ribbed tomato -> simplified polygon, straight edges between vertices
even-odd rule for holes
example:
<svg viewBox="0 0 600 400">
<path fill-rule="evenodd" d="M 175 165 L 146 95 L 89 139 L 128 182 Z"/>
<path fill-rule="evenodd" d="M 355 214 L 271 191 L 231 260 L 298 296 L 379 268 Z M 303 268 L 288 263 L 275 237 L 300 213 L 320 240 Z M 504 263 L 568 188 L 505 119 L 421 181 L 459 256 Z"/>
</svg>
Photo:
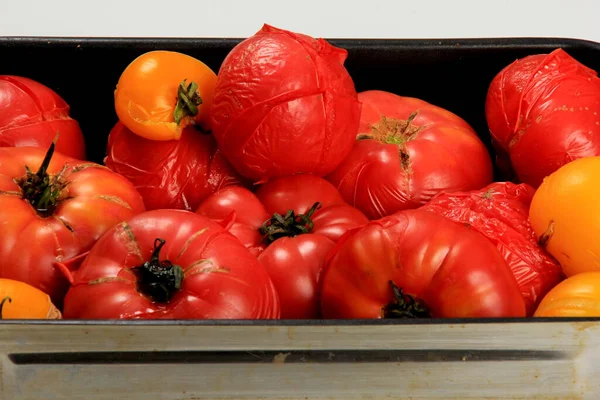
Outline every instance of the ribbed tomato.
<svg viewBox="0 0 600 400">
<path fill-rule="evenodd" d="M 146 139 L 133 133 L 119 121 L 111 131 L 108 139 L 107 154 L 104 160 L 106 166 L 130 180 L 141 194 L 147 210 L 160 209 L 174 209 L 195 210 L 206 197 L 223 187 L 230 185 L 243 185 L 244 181 L 224 158 L 211 135 L 201 133 L 192 126 L 184 129 L 179 140 L 159 141 Z"/>
<path fill-rule="evenodd" d="M 513 168 L 520 180 L 536 188 L 541 184 L 542 180 L 563 165 L 578 158 L 600 155 L 600 81 L 596 72 L 582 64 L 561 49 L 557 49 L 549 54 L 532 55 L 516 61 L 505 68 L 493 79 L 488 90 L 486 105 L 486 117 L 495 146 L 499 149 L 502 162 L 509 156 Z"/>
<path fill-rule="evenodd" d="M 564 278 L 560 265 L 537 244 L 537 237 L 529 221 L 529 209 L 535 190 L 527 184 L 516 184 L 508 182 L 496 182 L 480 190 L 440 194 L 432 199 L 423 209 L 446 217 L 454 221 L 462 223 L 486 237 L 496 246 L 510 267 L 518 283 L 526 305 L 528 317 L 532 315 L 541 299 Z"/>
<path fill-rule="evenodd" d="M 267 269 L 278 291 L 282 308 L 281 316 L 286 319 L 317 318 L 319 314 L 318 309 L 319 279 L 327 254 L 333 247 L 335 242 L 348 230 L 365 224 L 369 221 L 361 212 L 346 204 L 333 186 L 322 178 L 310 175 L 296 175 L 274 179 L 261 186 L 255 194 L 241 187 L 227 187 L 216 193 L 203 202 L 197 212 L 229 225 L 229 230 L 248 248 L 253 252 Z"/>
<path fill-rule="evenodd" d="M 298 173 L 310 173 L 323 176 L 331 172 L 349 152 L 357 132 L 360 112 L 360 106 L 352 79 L 343 65 L 348 51 L 333 46 L 322 39 L 316 40 L 308 36 L 279 29 L 265 25 L 259 32 L 237 45 L 227 56 L 221 66 L 215 91 L 212 112 L 213 133 L 223 153 L 239 173 L 255 181 L 265 181 L 270 178 Z"/>
<path fill-rule="evenodd" d="M 75 267 L 80 259 L 104 233 L 114 225 L 144 211 L 142 198 L 129 181 L 101 165 L 74 160 L 54 151 L 53 144 L 47 154 L 45 149 L 33 147 L 0 148 L 0 219 L 2 226 L 0 233 L 0 278 L 7 278 L 27 283 L 50 295 L 54 304 L 60 307 L 69 283 L 60 272 L 60 268 Z"/>
<path fill-rule="evenodd" d="M 419 209 L 402 211 L 369 223 L 365 226 L 348 232 L 337 244 L 329 256 L 322 276 L 321 303 L 322 317 L 327 318 L 345 319 L 366 318 L 413 318 L 417 317 L 452 318 L 524 317 L 526 313 L 524 301 L 512 272 L 495 246 L 481 235 L 460 224 L 428 211 Z"/>
<path fill-rule="evenodd" d="M 0 147 L 17 147 L 30 146 L 48 148 L 58 132 L 61 138 L 56 144 L 57 152 L 76 159 L 82 160 L 86 158 L 84 138 L 78 122 L 70 117 L 70 107 L 56 92 L 41 83 L 23 77 L 0 75 Z"/>
<path fill-rule="evenodd" d="M 143 213 L 114 226 L 96 243 L 80 268 L 71 277 L 72 285 L 65 298 L 64 318 L 95 319 L 270 319 L 279 318 L 279 301 L 271 280 L 263 267 L 236 238 L 216 223 L 205 217 L 184 210 L 156 210 Z"/>
<path fill-rule="evenodd" d="M 535 313 L 534 317 L 600 317 L 600 271 L 593 271 L 591 272 L 584 272 L 570 277 L 556 286 L 544 297 Z"/>
<path fill-rule="evenodd" d="M 416 208 L 426 203 L 436 194 L 445 191 L 458 191 L 478 189 L 492 182 L 492 163 L 486 147 L 471 127 L 462 119 L 451 112 L 418 99 L 398 96 L 389 92 L 377 91 L 367 91 L 359 94 L 359 99 L 363 104 L 358 138 L 351 152 L 332 174 L 327 177 L 339 190 L 346 201 L 360 210 L 371 219 L 379 218 L 401 210 Z"/>
</svg>

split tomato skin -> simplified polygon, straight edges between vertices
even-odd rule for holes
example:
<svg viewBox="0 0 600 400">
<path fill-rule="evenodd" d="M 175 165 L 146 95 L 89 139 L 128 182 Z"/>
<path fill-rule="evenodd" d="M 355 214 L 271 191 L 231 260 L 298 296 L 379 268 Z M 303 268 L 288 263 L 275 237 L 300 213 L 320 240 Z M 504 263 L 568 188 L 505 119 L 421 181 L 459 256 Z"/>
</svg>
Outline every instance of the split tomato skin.
<svg viewBox="0 0 600 400">
<path fill-rule="evenodd" d="M 36 288 L 23 282 L 10 279 L 0 279 L 0 319 L 4 320 L 9 319 L 62 319 L 61 311 L 53 304 L 50 298 L 47 294 Z"/>
<path fill-rule="evenodd" d="M 533 317 L 600 317 L 600 271 L 593 271 L 581 273 L 566 279 L 551 290 L 544 298 L 539 305 Z"/>
<path fill-rule="evenodd" d="M 136 134 L 147 139 L 163 141 L 168 140 L 179 140 L 185 127 L 195 124 L 207 131 L 211 130 L 210 114 L 217 77 L 214 71 L 198 59 L 179 52 L 158 50 L 144 53 L 131 62 L 125 69 L 119 79 L 115 93 L 115 109 L 120 121 L 129 129 Z M 179 88 L 182 83 L 186 90 L 191 83 L 195 83 L 198 87 L 189 97 L 196 105 L 196 113 L 183 112 L 180 122 L 176 120 L 176 110 L 178 102 Z"/>
<path fill-rule="evenodd" d="M 256 182 L 264 182 L 272 178 L 300 173 L 324 176 L 331 172 L 350 151 L 357 131 L 361 107 L 352 79 L 343 64 L 348 55 L 346 50 L 335 47 L 323 40 L 265 25 L 259 32 L 237 45 L 226 57 L 219 71 L 212 111 L 212 124 L 215 137 L 224 154 L 240 174 Z"/>
<path fill-rule="evenodd" d="M 57 93 L 45 85 L 28 78 L 16 76 L 0 75 L 0 147 L 39 147 L 47 149 L 53 141 L 57 134 L 61 134 L 56 146 L 57 151 L 67 156 L 81 160 L 86 158 L 85 144 L 83 135 L 78 122 L 70 117 L 70 107 Z"/>
<path fill-rule="evenodd" d="M 5 221 L 0 232 L 0 277 L 21 281 L 37 288 L 50 295 L 53 303 L 60 306 L 69 284 L 60 271 L 64 268 L 74 267 L 98 239 L 114 225 L 144 211 L 144 205 L 141 197 L 130 182 L 123 177 L 98 164 L 76 160 L 54 152 L 47 170 L 50 179 L 60 176 L 55 207 L 48 214 L 37 211 L 33 204 L 25 199 L 23 189 L 17 182 L 26 176 L 26 165 L 34 172 L 41 166 L 46 154 L 46 150 L 34 147 L 0 148 L 0 221 Z"/>
<path fill-rule="evenodd" d="M 562 166 L 578 158 L 600 155 L 600 80 L 597 73 L 579 62 L 560 48 L 548 54 L 532 55 L 516 61 L 503 69 L 491 82 L 486 99 L 486 118 L 495 147 L 501 150 L 502 157 L 509 157 L 513 168 L 520 180 L 536 188 L 542 183 L 543 179 Z"/>
<path fill-rule="evenodd" d="M 204 199 L 221 188 L 231 185 L 245 185 L 246 181 L 239 176 L 223 156 L 211 135 L 204 134 L 191 127 L 184 129 L 179 140 L 162 141 L 150 140 L 135 134 L 119 121 L 111 131 L 108 139 L 107 154 L 104 160 L 106 166 L 130 180 L 142 196 L 147 210 L 162 209 L 174 209 L 195 210 Z"/>
<path fill-rule="evenodd" d="M 216 223 L 205 217 L 183 210 L 153 210 L 138 215 L 115 226 L 98 241 L 78 271 L 71 276 L 72 285 L 65 298 L 64 317 L 83 319 L 277 319 L 280 312 L 278 296 L 266 271 L 256 259 L 237 239 Z M 179 289 L 174 289 L 170 298 L 158 301 L 142 289 L 144 283 L 136 273 L 135 268 L 150 260 L 156 249 L 156 239 L 164 239 L 164 245 L 158 255 L 159 262 L 182 268 L 182 277 Z"/>
<path fill-rule="evenodd" d="M 338 319 L 377 319 L 385 317 L 384 308 L 394 300 L 394 294 L 390 282 L 394 283 L 404 293 L 422 301 L 433 318 L 468 318 L 525 317 L 525 305 L 515 278 L 495 246 L 482 236 L 460 224 L 425 210 L 418 209 L 402 211 L 369 223 L 363 227 L 348 232 L 330 253 L 321 280 L 321 309 L 323 318 Z"/>
<path fill-rule="evenodd" d="M 463 119 L 448 111 L 419 99 L 399 96 L 385 91 L 366 91 L 359 94 L 359 100 L 363 103 L 360 126 L 357 139 L 350 153 L 327 178 L 340 192 L 346 202 L 360 210 L 370 219 L 377 219 L 401 210 L 417 208 L 425 204 L 437 193 L 478 189 L 492 182 L 493 176 L 491 159 L 485 146 L 471 127 Z"/>
<path fill-rule="evenodd" d="M 558 262 L 540 247 L 535 233 L 529 221 L 529 208 L 536 189 L 526 184 L 516 184 L 509 182 L 495 182 L 482 189 L 466 192 L 447 193 L 439 194 L 421 208 L 463 224 L 484 236 L 494 244 L 508 264 L 518 283 L 527 308 L 527 315 L 531 316 L 545 294 L 565 278 Z"/>
</svg>

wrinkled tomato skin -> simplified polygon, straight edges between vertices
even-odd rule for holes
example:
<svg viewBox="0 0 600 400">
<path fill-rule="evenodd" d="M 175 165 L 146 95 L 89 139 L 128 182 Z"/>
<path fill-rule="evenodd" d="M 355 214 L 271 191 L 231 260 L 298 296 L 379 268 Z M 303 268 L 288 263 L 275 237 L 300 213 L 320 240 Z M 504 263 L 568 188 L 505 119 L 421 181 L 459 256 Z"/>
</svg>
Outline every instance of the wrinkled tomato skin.
<svg viewBox="0 0 600 400">
<path fill-rule="evenodd" d="M 47 172 L 53 177 L 65 168 L 63 175 L 66 186 L 61 193 L 58 206 L 51 216 L 41 216 L 29 202 L 22 198 L 22 190 L 14 181 L 25 175 L 25 165 L 36 171 L 41 165 L 46 153 L 46 149 L 31 147 L 16 148 L 0 148 L 0 221 L 4 222 L 0 231 L 0 277 L 22 281 L 37 288 L 50 295 L 54 304 L 60 306 L 69 284 L 60 271 L 62 264 L 64 268 L 75 266 L 74 261 L 86 253 L 99 238 L 114 225 L 144 211 L 144 205 L 141 197 L 129 181 L 101 165 L 79 161 L 55 152 Z"/>
<path fill-rule="evenodd" d="M 195 210 L 204 199 L 221 188 L 230 185 L 242 185 L 246 182 L 239 176 L 221 154 L 212 136 L 201 133 L 192 127 L 185 129 L 179 140 L 161 141 L 146 139 L 133 133 L 119 121 L 111 131 L 108 139 L 107 154 L 104 161 L 106 166 L 130 180 L 142 196 L 147 210 L 162 209 L 172 209 Z"/>
<path fill-rule="evenodd" d="M 351 152 L 327 179 L 338 189 L 346 202 L 360 210 L 370 219 L 377 219 L 401 210 L 417 208 L 428 202 L 436 194 L 445 191 L 458 191 L 478 189 L 492 182 L 493 176 L 491 159 L 485 146 L 474 131 L 464 120 L 448 111 L 418 99 L 400 96 L 384 91 L 366 91 L 359 94 L 359 99 L 363 104 L 358 138 Z M 418 112 L 407 128 L 406 122 L 414 112 Z"/>
<path fill-rule="evenodd" d="M 86 158 L 84 138 L 78 122 L 70 117 L 70 107 L 57 93 L 40 83 L 24 77 L 1 75 L 0 80 L 0 147 L 40 147 L 47 149 L 58 133 L 61 137 L 56 144 L 56 151 L 82 161 Z"/>
<path fill-rule="evenodd" d="M 518 283 L 527 308 L 527 315 L 531 316 L 545 294 L 565 278 L 560 265 L 538 245 L 537 237 L 529 221 L 529 209 L 535 190 L 527 184 L 516 184 L 509 182 L 496 182 L 480 190 L 466 192 L 446 193 L 438 195 L 422 208 L 463 224 L 486 237 L 496 246 L 508 264 Z"/>
<path fill-rule="evenodd" d="M 549 292 L 540 303 L 533 317 L 600 317 L 600 271 L 593 271 L 578 274 L 568 278 L 564 281 L 560 283 Z"/>
<path fill-rule="evenodd" d="M 376 319 L 383 317 L 382 308 L 394 300 L 390 282 L 394 282 L 406 294 L 422 299 L 434 318 L 464 318 L 525 317 L 525 305 L 515 278 L 495 246 L 482 236 L 453 221 L 425 210 L 418 209 L 399 212 L 348 232 L 330 253 L 321 280 L 321 309 L 323 318 L 340 319 L 355 319 L 359 318 Z"/>
<path fill-rule="evenodd" d="M 272 178 L 300 173 L 309 173 L 323 177 L 331 172 L 350 151 L 357 131 L 361 107 L 352 79 L 343 65 L 348 51 L 333 46 L 325 41 L 264 25 L 259 32 L 237 45 L 227 56 L 221 66 L 215 91 L 211 117 L 214 135 L 225 156 L 240 174 L 256 182 L 264 182 Z"/>
<path fill-rule="evenodd" d="M 258 258 L 268 271 L 280 296 L 281 302 L 281 319 L 310 319 L 319 317 L 318 299 L 320 274 L 327 254 L 333 247 L 335 242 L 349 230 L 365 224 L 369 221 L 362 213 L 345 203 L 335 188 L 324 179 L 310 175 L 295 175 L 286 177 L 277 178 L 264 184 L 254 194 L 245 188 L 232 186 L 223 189 L 206 199 L 196 212 L 206 216 L 225 226 Z M 291 209 L 296 215 L 306 213 L 318 201 L 323 206 L 314 212 L 312 219 L 315 228 L 309 233 L 300 234 L 293 237 L 282 237 L 267 245 L 258 230 L 276 213 L 284 215 Z"/>
<path fill-rule="evenodd" d="M 505 68 L 494 78 L 489 87 L 486 102 L 486 117 L 495 146 L 500 148 L 504 154 L 508 154 L 513 168 L 521 181 L 537 188 L 545 177 L 567 163 L 579 158 L 600 155 L 600 80 L 595 72 L 579 62 L 560 48 L 551 53 L 528 56 L 511 64 Z"/>
<path fill-rule="evenodd" d="M 279 317 L 279 303 L 277 294 L 267 273 L 258 261 L 235 238 L 216 223 L 205 217 L 184 210 L 153 210 L 141 214 L 115 226 L 97 242 L 79 270 L 74 273 L 71 287 L 65 298 L 64 317 L 82 319 L 275 319 Z M 160 254 L 160 261 L 167 260 L 182 267 L 184 274 L 181 287 L 168 303 L 156 303 L 138 290 L 137 279 L 130 269 L 149 260 L 156 238 L 167 241 Z"/>
</svg>

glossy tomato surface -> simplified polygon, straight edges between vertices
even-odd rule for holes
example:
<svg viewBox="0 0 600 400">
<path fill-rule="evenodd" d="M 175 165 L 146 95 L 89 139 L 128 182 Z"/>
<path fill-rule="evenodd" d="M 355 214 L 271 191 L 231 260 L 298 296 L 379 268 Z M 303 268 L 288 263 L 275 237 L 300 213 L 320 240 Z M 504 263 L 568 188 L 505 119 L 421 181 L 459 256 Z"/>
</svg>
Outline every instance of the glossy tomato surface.
<svg viewBox="0 0 600 400">
<path fill-rule="evenodd" d="M 0 147 L 21 147 L 28 146 L 48 148 L 57 134 L 61 136 L 56 145 L 57 151 L 67 156 L 82 160 L 86 158 L 84 138 L 78 122 L 70 117 L 70 107 L 57 93 L 43 84 L 24 77 L 0 75 Z"/>
<path fill-rule="evenodd" d="M 600 80 L 597 73 L 579 62 L 560 48 L 548 54 L 532 55 L 516 61 L 505 68 L 493 79 L 488 90 L 486 105 L 486 117 L 495 146 L 501 150 L 501 158 L 509 158 L 516 173 L 520 180 L 537 188 L 545 177 L 570 161 L 583 157 L 600 155 Z"/>
<path fill-rule="evenodd" d="M 345 203 L 335 188 L 322 178 L 310 175 L 295 175 L 275 179 L 261 186 L 255 194 L 242 187 L 227 187 L 216 193 L 203 202 L 197 212 L 216 220 L 226 226 L 266 267 L 279 293 L 282 307 L 281 317 L 287 319 L 318 318 L 319 279 L 327 254 L 333 247 L 335 242 L 348 230 L 365 224 L 369 221 L 362 213 Z M 318 201 L 321 207 L 314 207 Z"/>
<path fill-rule="evenodd" d="M 529 208 L 535 190 L 527 184 L 516 184 L 509 182 L 496 182 L 480 190 L 441 194 L 433 198 L 423 209 L 438 214 L 465 225 L 489 239 L 498 249 L 508 264 L 518 283 L 527 308 L 528 317 L 532 315 L 541 299 L 564 278 L 560 265 L 538 245 L 537 238 L 529 221 Z"/>
<path fill-rule="evenodd" d="M 126 67 L 119 79 L 115 93 L 115 109 L 120 121 L 135 134 L 151 140 L 179 140 L 185 127 L 195 124 L 207 131 L 211 130 L 210 112 L 217 76 L 209 67 L 199 60 L 179 52 L 158 50 L 145 53 L 134 60 Z"/>
<path fill-rule="evenodd" d="M 271 319 L 279 317 L 279 303 L 277 294 L 267 273 L 260 263 L 235 238 L 216 223 L 205 217 L 184 210 L 155 210 L 146 212 L 115 226 L 97 242 L 79 270 L 73 275 L 71 288 L 65 298 L 64 317 L 86 319 Z M 155 252 L 157 239 L 164 239 L 164 246 L 157 255 L 161 265 L 155 268 L 168 275 L 174 266 L 181 268 L 180 287 L 168 287 L 169 281 L 163 283 L 172 291 L 169 296 L 161 298 L 146 289 L 153 281 L 135 269 L 150 261 Z"/>
<path fill-rule="evenodd" d="M 32 203 L 24 198 L 24 191 L 19 182 L 26 177 L 26 166 L 36 174 L 46 155 L 46 149 L 30 147 L 15 148 L 0 148 L 0 219 L 3 223 L 0 233 L 0 277 L 23 281 L 49 294 L 55 304 L 60 305 L 69 284 L 59 270 L 59 264 L 69 267 L 82 255 L 109 229 L 114 225 L 144 211 L 143 199 L 129 181 L 105 167 L 97 164 L 75 160 L 55 152 L 47 169 L 49 180 L 55 183 L 55 204 L 50 203 L 46 206 L 40 206 L 41 202 Z"/>
<path fill-rule="evenodd" d="M 150 140 L 134 134 L 119 121 L 111 131 L 108 139 L 107 154 L 104 160 L 106 166 L 130 180 L 142 196 L 147 210 L 160 209 L 174 209 L 195 210 L 206 197 L 225 186 L 245 184 L 244 180 L 240 177 L 222 155 L 212 137 L 191 127 L 184 130 L 179 140 L 162 141 Z"/>
<path fill-rule="evenodd" d="M 502 256 L 490 241 L 460 224 L 430 212 L 421 209 L 402 211 L 375 221 L 344 235 L 330 254 L 321 281 L 321 309 L 323 318 L 344 319 L 393 317 L 397 315 L 410 317 L 425 316 L 448 318 L 523 317 L 526 313 L 525 304 L 514 276 Z M 393 289 L 394 284 L 401 292 L 401 299 L 406 307 L 401 307 Z"/>
<path fill-rule="evenodd" d="M 600 271 L 600 243 L 597 239 L 600 235 L 600 184 L 600 157 L 586 157 L 571 162 L 563 166 L 546 178 L 534 195 L 529 212 L 531 223 L 541 245 L 558 260 L 566 276 L 572 276 L 583 272 Z"/>
<path fill-rule="evenodd" d="M 401 210 L 416 208 L 426 203 L 436 194 L 446 191 L 458 191 L 479 189 L 492 181 L 492 163 L 487 149 L 474 131 L 464 120 L 448 111 L 418 99 L 399 96 L 385 91 L 367 91 L 359 94 L 359 99 L 363 104 L 358 139 L 350 153 L 331 175 L 327 177 L 339 190 L 346 201 L 360 210 L 371 219 L 379 218 Z"/>
<path fill-rule="evenodd" d="M 265 25 L 259 32 L 237 45 L 226 57 L 219 71 L 212 112 L 212 124 L 215 137 L 225 156 L 241 174 L 255 181 L 263 182 L 271 178 L 299 173 L 310 173 L 323 176 L 331 172 L 349 152 L 357 132 L 360 112 L 360 106 L 352 79 L 343 65 L 348 51 L 333 46 L 322 39 L 318 39 Z"/>
<path fill-rule="evenodd" d="M 600 317 L 600 271 L 594 271 L 592 272 L 580 273 L 565 280 L 552 289 L 544 298 L 539 305 L 535 313 L 534 317 Z"/>
</svg>

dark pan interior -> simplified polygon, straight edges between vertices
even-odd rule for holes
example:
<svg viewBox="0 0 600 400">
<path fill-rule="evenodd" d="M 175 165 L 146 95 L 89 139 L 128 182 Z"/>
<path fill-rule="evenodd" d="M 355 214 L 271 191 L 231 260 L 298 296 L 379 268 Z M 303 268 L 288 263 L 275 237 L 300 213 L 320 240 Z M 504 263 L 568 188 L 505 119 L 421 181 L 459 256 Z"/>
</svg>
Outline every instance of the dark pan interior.
<svg viewBox="0 0 600 400">
<path fill-rule="evenodd" d="M 485 98 L 489 83 L 502 68 L 518 58 L 537 53 L 547 53 L 560 47 L 591 68 L 600 71 L 600 44 L 581 40 L 542 38 L 508 38 L 504 39 L 386 40 L 331 39 L 330 42 L 348 50 L 349 54 L 346 65 L 359 91 L 371 89 L 387 90 L 401 95 L 417 97 L 456 113 L 470 123 L 492 151 L 484 113 Z M 221 39 L 215 38 L 191 39 L 130 38 L 126 39 L 90 38 L 30 38 L 0 37 L 0 74 L 25 75 L 54 89 L 70 104 L 73 118 L 78 120 L 84 132 L 89 159 L 100 163 L 104 157 L 108 133 L 116 121 L 113 100 L 115 86 L 122 71 L 134 58 L 147 51 L 158 49 L 179 51 L 198 58 L 217 71 L 223 59 L 239 39 Z M 272 321 L 265 324 L 302 324 L 307 322 L 297 321 Z M 311 321 L 317 324 L 337 324 L 341 321 Z M 349 323 L 389 323 L 385 322 L 353 321 Z M 222 324 L 243 323 L 224 320 Z"/>
</svg>

